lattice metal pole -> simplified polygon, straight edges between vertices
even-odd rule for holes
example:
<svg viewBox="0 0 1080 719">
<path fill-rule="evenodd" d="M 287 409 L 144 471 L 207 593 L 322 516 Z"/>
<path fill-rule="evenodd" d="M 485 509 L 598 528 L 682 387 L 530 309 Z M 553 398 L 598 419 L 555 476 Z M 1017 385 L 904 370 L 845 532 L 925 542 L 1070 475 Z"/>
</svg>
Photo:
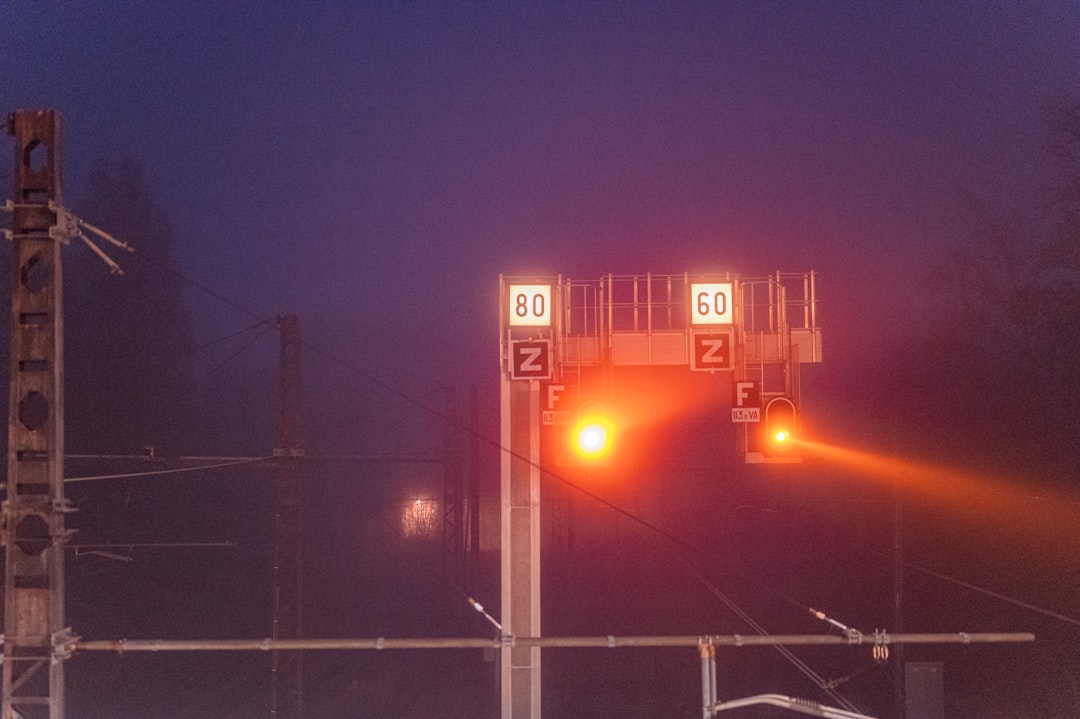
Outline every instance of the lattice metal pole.
<svg viewBox="0 0 1080 719">
<path fill-rule="evenodd" d="M 302 508 L 301 463 L 303 459 L 299 413 L 300 373 L 300 333 L 298 317 L 292 313 L 278 317 L 280 328 L 280 412 L 279 443 L 274 452 L 278 460 L 278 475 L 276 496 L 273 604 L 273 640 L 302 638 L 303 605 L 302 600 Z M 271 692 L 271 718 L 303 719 L 302 651 L 287 651 L 275 649 L 272 653 Z"/>
<path fill-rule="evenodd" d="M 64 515 L 68 508 L 63 491 L 63 333 L 61 245 L 56 212 L 49 208 L 61 205 L 60 160 L 60 117 L 55 111 L 17 111 L 8 117 L 8 130 L 15 138 L 11 328 L 11 361 L 8 440 L 8 480 L 3 508 L 3 540 L 6 553 L 5 573 L 2 719 L 64 719 L 64 661 L 72 640 L 64 625 Z"/>
</svg>

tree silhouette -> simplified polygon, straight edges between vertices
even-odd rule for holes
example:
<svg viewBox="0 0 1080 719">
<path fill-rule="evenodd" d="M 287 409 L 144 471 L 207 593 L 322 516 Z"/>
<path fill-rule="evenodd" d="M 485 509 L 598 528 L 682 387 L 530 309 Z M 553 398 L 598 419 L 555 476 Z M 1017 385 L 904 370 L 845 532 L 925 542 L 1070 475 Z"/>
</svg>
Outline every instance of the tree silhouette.
<svg viewBox="0 0 1080 719">
<path fill-rule="evenodd" d="M 943 402 L 954 402 L 952 407 L 940 406 L 986 458 L 1007 457 L 1021 469 L 1047 470 L 1062 478 L 1076 470 L 1078 457 L 1072 437 L 1077 427 L 1076 408 L 1080 400 L 1080 290 L 1080 103 L 1062 101 L 1045 112 L 1051 140 L 1047 160 L 1060 160 L 1055 182 L 1047 191 L 1048 200 L 1025 217 L 997 214 L 976 198 L 965 197 L 963 221 L 967 236 L 935 264 L 932 281 L 942 301 L 934 319 L 933 372 L 938 385 L 952 388 Z"/>
<path fill-rule="evenodd" d="M 194 402 L 193 333 L 191 320 L 183 305 L 182 283 L 173 249 L 172 229 L 165 213 L 157 206 L 138 164 L 126 159 L 116 164 L 98 160 L 92 168 L 85 198 L 75 214 L 134 247 L 135 254 L 118 253 L 110 245 L 102 247 L 122 264 L 123 276 L 114 275 L 88 248 L 75 244 L 66 252 L 65 301 L 66 443 L 68 453 L 175 453 L 190 445 L 189 430 Z"/>
</svg>

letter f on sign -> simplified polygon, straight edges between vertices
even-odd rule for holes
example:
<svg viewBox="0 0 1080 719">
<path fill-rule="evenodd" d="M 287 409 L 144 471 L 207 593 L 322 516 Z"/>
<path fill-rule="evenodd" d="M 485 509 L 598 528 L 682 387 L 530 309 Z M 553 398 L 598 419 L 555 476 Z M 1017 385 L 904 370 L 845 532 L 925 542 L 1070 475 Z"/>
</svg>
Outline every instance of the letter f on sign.
<svg viewBox="0 0 1080 719">
<path fill-rule="evenodd" d="M 547 409 L 553 410 L 559 399 L 560 393 L 565 389 L 565 385 L 559 384 L 552 384 L 547 387 Z"/>
<path fill-rule="evenodd" d="M 751 397 L 754 386 L 754 382 L 736 382 L 735 403 L 735 407 L 747 407 L 747 402 Z"/>
</svg>

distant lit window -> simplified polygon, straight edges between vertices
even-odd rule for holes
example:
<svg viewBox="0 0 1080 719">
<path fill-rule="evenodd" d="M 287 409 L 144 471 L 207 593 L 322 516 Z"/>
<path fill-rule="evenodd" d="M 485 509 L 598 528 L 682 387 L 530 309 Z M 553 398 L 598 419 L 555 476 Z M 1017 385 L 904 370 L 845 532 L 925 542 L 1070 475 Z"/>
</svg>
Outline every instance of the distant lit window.
<svg viewBox="0 0 1080 719">
<path fill-rule="evenodd" d="M 407 538 L 422 538 L 435 537 L 437 532 L 438 504 L 435 500 L 427 499 L 416 499 L 406 504 L 403 509 L 401 517 L 401 532 Z"/>
</svg>

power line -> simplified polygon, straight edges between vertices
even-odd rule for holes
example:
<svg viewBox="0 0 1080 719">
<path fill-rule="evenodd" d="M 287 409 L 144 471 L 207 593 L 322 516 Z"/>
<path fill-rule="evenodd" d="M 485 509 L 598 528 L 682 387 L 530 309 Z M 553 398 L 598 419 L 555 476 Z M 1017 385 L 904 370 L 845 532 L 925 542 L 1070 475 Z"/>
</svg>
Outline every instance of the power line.
<svg viewBox="0 0 1080 719">
<path fill-rule="evenodd" d="M 266 457 L 245 458 L 223 463 L 161 470 L 154 470 L 138 472 L 103 475 L 64 478 L 64 483 L 70 483 L 112 479 L 129 478 L 173 474 L 236 466 L 271 460 L 274 456 L 264 456 Z"/>
<path fill-rule="evenodd" d="M 243 329 L 204 343 L 197 347 L 193 348 L 192 352 L 196 352 L 204 350 L 214 345 L 240 336 L 241 335 L 259 328 L 265 325 L 276 322 L 276 318 L 271 319 L 265 319 Z"/>
<path fill-rule="evenodd" d="M 854 711 L 859 711 L 857 707 L 842 695 L 823 678 L 782 644 L 778 643 L 774 645 L 777 651 L 806 676 L 819 688 L 847 709 Z M 768 637 L 769 633 L 698 571 L 688 564 L 684 562 L 685 567 L 732 611 L 762 637 Z M 847 637 L 849 641 L 858 637 Z"/>
<path fill-rule="evenodd" d="M 999 600 L 1075 626 L 1080 626 L 1080 618 L 1065 615 L 1030 603 L 942 573 L 905 561 L 904 566 L 940 580 L 945 581 Z M 858 545 L 853 545 L 865 551 L 884 557 L 889 556 L 879 551 Z"/>
<path fill-rule="evenodd" d="M 255 325 L 253 328 L 262 326 L 262 330 L 245 344 L 223 360 L 220 361 L 200 378 L 196 382 L 200 384 L 220 370 L 227 364 L 245 351 L 273 329 L 267 320 Z"/>
<path fill-rule="evenodd" d="M 270 320 L 263 316 L 218 292 L 194 280 L 183 272 L 154 257 L 144 256 L 148 264 L 156 265 L 160 269 L 176 277 L 185 283 L 203 292 L 211 297 L 248 316 L 262 323 Z"/>
</svg>

